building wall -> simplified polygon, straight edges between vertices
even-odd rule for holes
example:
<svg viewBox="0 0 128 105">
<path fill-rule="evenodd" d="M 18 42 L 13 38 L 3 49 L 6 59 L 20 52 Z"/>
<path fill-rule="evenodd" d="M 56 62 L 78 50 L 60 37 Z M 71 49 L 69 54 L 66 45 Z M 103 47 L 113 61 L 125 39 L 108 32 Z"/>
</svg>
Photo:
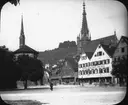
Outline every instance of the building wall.
<svg viewBox="0 0 128 105">
<path fill-rule="evenodd" d="M 32 53 L 17 53 L 19 54 L 15 54 L 16 59 L 19 57 L 17 56 L 24 55 L 28 55 L 30 57 L 34 57 L 34 54 Z"/>
<path fill-rule="evenodd" d="M 84 53 L 80 55 L 80 59 L 78 63 L 78 78 L 83 78 L 82 72 L 84 72 L 82 71 L 86 69 L 85 66 L 86 63 L 90 62 L 90 61 L 86 54 Z"/>
</svg>

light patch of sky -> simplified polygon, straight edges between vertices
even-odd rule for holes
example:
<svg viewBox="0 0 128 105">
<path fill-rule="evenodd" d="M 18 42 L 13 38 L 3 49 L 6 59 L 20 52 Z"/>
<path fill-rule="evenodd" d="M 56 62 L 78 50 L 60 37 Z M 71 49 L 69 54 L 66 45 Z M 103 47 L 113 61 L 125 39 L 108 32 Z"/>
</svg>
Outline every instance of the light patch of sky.
<svg viewBox="0 0 128 105">
<path fill-rule="evenodd" d="M 83 9 L 82 5 L 83 1 L 81 0 L 27 0 L 21 0 L 20 5 L 16 6 L 16 7 L 8 3 L 4 6 L 2 10 L 1 25 L 0 41 L 0 45 L 6 45 L 9 49 L 14 50 L 18 49 L 19 45 L 19 40 L 21 24 L 21 15 L 23 14 L 24 27 L 24 31 L 26 39 L 26 44 L 34 49 L 38 51 L 43 51 L 45 50 L 57 48 L 59 44 L 59 42 L 62 42 L 68 40 L 72 41 L 72 40 L 76 41 L 77 34 L 78 35 L 79 35 L 81 27 L 82 21 L 82 15 Z M 92 39 L 95 39 L 111 35 L 115 32 L 113 31 L 116 30 L 118 39 L 122 35 L 126 35 L 126 25 L 127 21 L 126 14 L 126 8 L 119 2 L 111 0 L 86 0 L 86 8 L 87 18 L 88 24 Z"/>
</svg>

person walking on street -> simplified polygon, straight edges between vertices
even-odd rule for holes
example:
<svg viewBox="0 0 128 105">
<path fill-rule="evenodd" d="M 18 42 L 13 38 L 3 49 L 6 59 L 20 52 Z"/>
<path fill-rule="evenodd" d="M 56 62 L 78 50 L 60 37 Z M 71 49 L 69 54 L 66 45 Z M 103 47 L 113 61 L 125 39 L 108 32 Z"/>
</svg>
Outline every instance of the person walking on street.
<svg viewBox="0 0 128 105">
<path fill-rule="evenodd" d="M 54 83 L 50 82 L 50 90 L 53 91 L 53 84 Z"/>
</svg>

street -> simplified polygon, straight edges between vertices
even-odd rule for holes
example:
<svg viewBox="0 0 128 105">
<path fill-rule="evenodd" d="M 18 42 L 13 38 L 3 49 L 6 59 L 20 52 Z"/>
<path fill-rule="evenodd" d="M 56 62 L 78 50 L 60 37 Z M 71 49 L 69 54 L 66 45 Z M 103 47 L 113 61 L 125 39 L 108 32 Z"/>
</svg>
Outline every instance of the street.
<svg viewBox="0 0 128 105">
<path fill-rule="evenodd" d="M 52 92 L 48 86 L 44 87 L 46 88 L 39 89 L 41 88 L 34 89 L 22 90 L 14 91 L 0 92 L 1 96 L 3 100 L 34 100 L 42 102 L 40 103 L 44 103 L 47 105 L 86 105 L 95 105 L 93 104 L 100 105 L 110 105 L 118 103 L 125 97 L 126 89 L 125 87 L 91 87 L 87 86 L 82 87 L 82 86 L 73 85 L 67 86 L 62 85 L 58 86 L 54 86 L 54 88 Z"/>
</svg>

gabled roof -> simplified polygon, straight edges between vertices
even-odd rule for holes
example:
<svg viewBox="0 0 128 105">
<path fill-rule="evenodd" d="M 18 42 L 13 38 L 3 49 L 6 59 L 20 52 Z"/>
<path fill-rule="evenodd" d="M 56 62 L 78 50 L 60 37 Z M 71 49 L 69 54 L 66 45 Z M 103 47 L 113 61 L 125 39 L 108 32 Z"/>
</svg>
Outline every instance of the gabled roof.
<svg viewBox="0 0 128 105">
<path fill-rule="evenodd" d="M 106 45 L 110 45 L 111 43 L 111 46 L 116 46 L 117 42 L 117 38 L 116 35 L 113 35 L 109 36 L 98 39 L 90 41 L 86 44 L 83 46 L 84 52 L 88 53 L 86 52 L 92 52 L 93 53 L 96 49 L 99 44 L 102 43 Z"/>
<path fill-rule="evenodd" d="M 128 37 L 124 36 L 122 36 L 120 40 L 123 39 L 128 45 Z"/>
<path fill-rule="evenodd" d="M 116 48 L 117 48 L 122 39 L 126 42 L 127 45 L 128 43 L 128 37 L 124 36 L 121 36 L 120 40 L 119 41 L 116 46 Z M 114 53 L 115 53 L 115 52 L 114 51 Z"/>
<path fill-rule="evenodd" d="M 17 53 L 31 53 L 38 54 L 38 52 L 26 45 L 23 46 L 17 50 L 13 52 L 16 54 Z"/>
<path fill-rule="evenodd" d="M 92 56 L 94 52 L 85 52 L 89 59 L 91 59 Z"/>
<path fill-rule="evenodd" d="M 107 53 L 110 57 L 112 57 L 116 48 L 116 47 L 111 46 L 102 44 L 101 45 L 103 48 Z"/>
</svg>

